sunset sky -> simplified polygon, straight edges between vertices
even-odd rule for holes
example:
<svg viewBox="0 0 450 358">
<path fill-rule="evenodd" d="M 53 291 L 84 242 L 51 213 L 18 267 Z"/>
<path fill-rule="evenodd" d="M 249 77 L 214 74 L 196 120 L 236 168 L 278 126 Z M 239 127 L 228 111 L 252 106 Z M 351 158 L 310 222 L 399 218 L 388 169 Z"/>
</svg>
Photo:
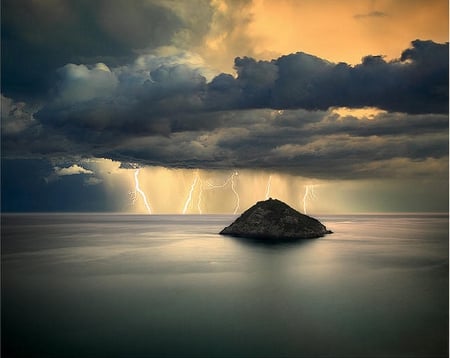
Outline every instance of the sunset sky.
<svg viewBox="0 0 450 358">
<path fill-rule="evenodd" d="M 136 213 L 238 213 L 267 196 L 279 198 L 299 210 L 314 214 L 339 213 L 448 211 L 448 118 L 448 60 L 448 1 L 436 0 L 253 0 L 187 0 L 93 0 L 44 0 L 40 1 L 2 0 L 1 79 L 2 211 L 112 211 Z"/>
</svg>

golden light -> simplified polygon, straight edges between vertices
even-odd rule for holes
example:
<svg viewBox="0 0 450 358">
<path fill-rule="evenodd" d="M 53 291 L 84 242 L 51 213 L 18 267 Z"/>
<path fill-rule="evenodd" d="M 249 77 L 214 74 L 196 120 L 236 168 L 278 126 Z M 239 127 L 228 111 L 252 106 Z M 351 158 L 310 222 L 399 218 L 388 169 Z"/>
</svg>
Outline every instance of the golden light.
<svg viewBox="0 0 450 358">
<path fill-rule="evenodd" d="M 353 108 L 343 107 L 336 107 L 331 109 L 331 113 L 335 113 L 341 117 L 353 117 L 359 119 L 366 119 L 373 120 L 377 116 L 381 114 L 387 113 L 387 111 L 374 107 Z"/>
<path fill-rule="evenodd" d="M 202 45 L 197 49 L 212 67 L 228 73 L 233 72 L 233 61 L 236 56 L 249 56 L 259 59 L 271 60 L 280 56 L 301 51 L 314 55 L 335 63 L 344 62 L 354 65 L 361 62 L 362 57 L 369 55 L 384 55 L 387 61 L 400 57 L 402 51 L 410 47 L 411 41 L 418 39 L 448 42 L 448 29 L 449 7 L 447 0 L 424 0 L 408 1 L 386 0 L 375 1 L 369 0 L 255 0 L 242 6 L 240 2 L 213 0 L 212 5 L 216 8 L 210 27 L 210 31 L 205 37 Z"/>
</svg>

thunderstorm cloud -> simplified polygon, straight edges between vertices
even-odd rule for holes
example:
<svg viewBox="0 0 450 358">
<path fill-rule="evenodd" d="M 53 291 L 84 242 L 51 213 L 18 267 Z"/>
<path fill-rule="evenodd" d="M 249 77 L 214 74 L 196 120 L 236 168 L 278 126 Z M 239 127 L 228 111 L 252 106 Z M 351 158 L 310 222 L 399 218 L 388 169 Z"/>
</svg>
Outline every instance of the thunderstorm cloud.
<svg viewBox="0 0 450 358">
<path fill-rule="evenodd" d="M 380 56 L 366 56 L 359 65 L 335 64 L 305 53 L 287 55 L 271 61 L 259 61 L 247 57 L 235 59 L 236 77 L 222 73 L 207 81 L 207 66 L 192 53 L 173 49 L 138 56 L 132 63 L 116 67 L 109 67 L 103 63 L 88 65 L 67 64 L 56 71 L 57 80 L 52 97 L 33 115 L 33 122 L 26 114 L 25 104 L 3 97 L 7 103 L 3 151 L 11 155 L 78 155 L 86 157 L 100 157 L 152 165 L 197 168 L 271 168 L 323 177 L 344 177 L 373 175 L 380 168 L 366 164 L 405 158 L 413 162 L 431 160 L 444 161 L 448 152 L 448 45 L 416 40 L 397 60 L 387 62 Z M 342 107 L 374 107 L 385 110 L 368 119 L 337 114 L 333 109 Z"/>
<path fill-rule="evenodd" d="M 313 54 L 298 52 L 262 58 L 257 56 L 255 41 L 249 34 L 251 1 L 215 2 L 198 0 L 186 2 L 148 1 L 136 0 L 131 7 L 127 1 L 74 1 L 36 2 L 7 0 L 2 3 L 2 81 L 1 98 L 2 161 L 13 171 L 28 160 L 36 170 L 38 161 L 43 161 L 41 178 L 63 177 L 93 188 L 102 182 L 91 168 L 82 167 L 81 160 L 88 158 L 104 158 L 120 162 L 121 168 L 135 168 L 146 165 L 176 168 L 225 169 L 264 169 L 323 179 L 363 179 L 379 177 L 400 178 L 404 177 L 425 178 L 431 173 L 438 178 L 448 179 L 448 110 L 449 44 L 416 38 L 393 59 L 386 59 L 383 54 L 368 54 L 358 63 L 333 62 Z M 242 49 L 243 53 L 234 58 L 234 71 L 224 72 L 211 65 L 219 63 L 220 46 L 227 50 Z M 388 21 L 391 16 L 387 12 L 371 10 L 350 16 L 352 21 L 373 18 L 377 21 Z M 366 115 L 356 115 L 355 109 L 366 111 Z"/>
</svg>

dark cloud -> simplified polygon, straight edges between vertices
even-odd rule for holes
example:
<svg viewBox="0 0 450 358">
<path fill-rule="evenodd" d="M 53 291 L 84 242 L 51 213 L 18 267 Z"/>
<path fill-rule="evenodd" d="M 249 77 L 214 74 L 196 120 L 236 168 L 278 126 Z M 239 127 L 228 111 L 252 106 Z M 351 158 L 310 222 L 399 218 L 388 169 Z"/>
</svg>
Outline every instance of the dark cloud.
<svg viewBox="0 0 450 358">
<path fill-rule="evenodd" d="M 89 67 L 101 62 L 114 70 L 121 89 L 131 91 L 124 97 L 131 97 L 137 89 L 129 72 L 120 73 L 120 67 L 127 69 L 139 53 L 141 59 L 150 52 L 162 46 L 175 45 L 179 48 L 191 48 L 204 40 L 207 35 L 218 37 L 224 28 L 247 24 L 250 18 L 230 15 L 249 6 L 246 0 L 230 3 L 226 17 L 205 0 L 197 0 L 169 4 L 161 0 L 113 1 L 58 0 L 51 2 L 32 2 L 24 0 L 7 0 L 2 2 L 2 94 L 29 103 L 45 99 L 50 88 L 55 89 L 55 82 L 69 75 L 71 63 Z M 236 58 L 237 79 L 223 73 L 208 84 L 206 95 L 199 93 L 203 107 L 209 110 L 246 108 L 290 108 L 325 109 L 331 106 L 377 106 L 384 109 L 411 113 L 448 112 L 448 45 L 416 40 L 412 44 L 412 48 L 405 51 L 397 61 L 387 62 L 380 56 L 367 56 L 360 65 L 353 67 L 343 63 L 335 64 L 304 53 L 291 54 L 272 61 L 257 61 L 249 57 Z M 85 87 L 87 93 L 97 92 L 96 81 L 92 72 Z M 162 64 L 167 68 L 152 67 L 154 77 L 164 71 L 176 71 L 171 64 Z M 185 87 L 189 79 L 185 78 L 184 87 L 180 88 L 178 99 L 193 88 Z M 381 17 L 383 13 L 375 11 L 361 16 Z M 232 42 L 244 47 L 241 42 L 249 39 L 236 38 Z M 159 87 L 167 81 L 160 76 L 158 81 Z M 166 107 L 171 109 L 174 101 L 167 101 Z M 190 111 L 190 103 L 186 102 L 183 108 Z M 171 95 L 167 88 L 160 95 Z M 75 82 L 71 81 L 71 90 L 75 91 Z M 175 72 L 170 80 L 181 75 Z M 194 101 L 194 110 L 198 107 L 198 101 Z M 226 36 L 233 36 L 232 30 Z"/>
<path fill-rule="evenodd" d="M 257 61 L 247 57 L 235 59 L 235 67 L 238 76 L 237 79 L 240 90 L 240 96 L 238 106 L 241 106 L 245 108 L 259 108 L 268 107 L 272 96 L 272 90 L 278 77 L 278 65 L 272 62 L 262 61 Z"/>
<path fill-rule="evenodd" d="M 214 127 L 215 123 L 202 121 L 203 115 L 212 111 L 259 108 L 325 110 L 334 106 L 359 107 L 371 106 L 392 111 L 411 113 L 448 113 L 448 45 L 418 40 L 413 42 L 413 47 L 403 52 L 400 60 L 387 62 L 380 56 L 366 56 L 360 65 L 353 67 L 343 63 L 334 64 L 314 56 L 300 53 L 284 56 L 272 61 L 257 61 L 248 57 L 235 59 L 237 77 L 225 74 L 220 74 L 207 83 L 203 69 L 186 62 L 185 54 L 172 55 L 170 63 L 163 64 L 157 57 L 146 57 L 134 64 L 110 69 L 104 63 L 89 67 L 83 65 L 67 65 L 59 70 L 59 84 L 53 101 L 46 106 L 37 115 L 43 123 L 51 127 L 67 128 L 67 132 L 77 135 L 77 130 L 90 131 L 117 131 L 121 133 L 159 134 L 164 135 L 181 130 L 197 130 Z M 193 115 L 200 120 L 192 120 Z"/>
<path fill-rule="evenodd" d="M 361 107 L 371 106 L 393 111 L 412 113 L 448 113 L 448 44 L 438 44 L 431 41 L 412 41 L 412 48 L 405 50 L 399 60 L 387 62 L 380 56 L 366 56 L 359 65 L 352 67 L 344 63 L 335 64 L 311 55 L 300 53 L 284 56 L 272 61 L 256 61 L 247 57 L 236 59 L 235 64 L 238 75 L 236 79 L 222 75 L 218 76 L 209 84 L 210 106 L 241 108 L 301 108 L 313 110 L 324 110 L 333 106 Z"/>
<path fill-rule="evenodd" d="M 402 176 L 407 168 L 416 168 L 410 174 L 425 175 L 427 167 L 440 166 L 439 175 L 445 175 L 448 162 L 448 45 L 418 40 L 395 61 L 387 62 L 380 56 L 366 56 L 359 65 L 353 67 L 343 63 L 335 64 L 311 55 L 300 53 L 284 56 L 272 61 L 257 61 L 248 57 L 235 59 L 237 76 L 221 74 L 207 81 L 207 67 L 192 53 L 175 49 L 148 52 L 137 57 L 134 62 L 115 67 L 100 63 L 88 65 L 67 64 L 57 71 L 53 98 L 35 114 L 29 114 L 24 103 L 3 99 L 8 103 L 7 118 L 3 121 L 2 148 L 4 157 L 58 157 L 71 156 L 108 158 L 125 162 L 174 167 L 205 168 L 260 168 L 286 171 L 312 177 L 331 178 L 367 177 L 379 175 Z M 377 114 L 373 119 L 338 115 L 332 108 L 341 107 L 376 107 L 389 111 Z"/>
<path fill-rule="evenodd" d="M 170 44 L 183 34 L 178 43 L 183 43 L 187 46 L 195 44 L 207 32 L 212 10 L 207 1 L 199 0 L 169 8 L 165 2 L 157 0 L 138 0 L 131 2 L 124 0 L 103 0 L 97 1 L 81 0 L 34 1 L 22 0 L 4 0 L 2 4 L 1 21 L 2 39 L 1 43 L 2 57 L 1 73 L 2 77 L 2 94 L 24 100 L 44 96 L 55 80 L 54 70 L 68 63 L 79 63 L 92 64 L 98 62 L 104 62 L 112 66 L 128 63 L 138 50 L 154 48 Z"/>
<path fill-rule="evenodd" d="M 97 65 L 91 68 L 81 65 L 70 65 L 70 71 L 67 66 L 59 71 L 61 75 L 59 89 L 54 101 L 40 111 L 36 116 L 46 127 L 55 129 L 76 140 L 83 136 L 85 141 L 93 141 L 100 143 L 129 136 L 158 135 L 169 135 L 171 132 L 184 129 L 183 118 L 189 114 L 203 110 L 202 99 L 206 90 L 206 80 L 197 70 L 182 64 L 175 64 L 171 66 L 161 65 L 153 70 L 138 82 L 130 84 L 133 73 L 121 74 L 122 82 L 119 83 L 118 76 L 110 71 L 106 66 Z"/>
<path fill-rule="evenodd" d="M 122 143 L 115 148 L 115 152 L 107 153 L 111 157 L 119 153 L 144 163 L 178 167 L 223 168 L 237 167 L 246 168 L 276 169 L 313 177 L 330 178 L 351 178 L 377 175 L 380 169 L 358 171 L 374 161 L 387 161 L 403 158 L 413 161 L 424 162 L 431 158 L 440 162 L 445 170 L 448 153 L 448 115 L 419 115 L 381 114 L 372 120 L 349 117 L 341 117 L 329 112 L 313 112 L 293 110 L 281 113 L 269 110 L 247 110 L 247 111 L 212 113 L 209 119 L 212 121 L 219 117 L 221 126 L 211 130 L 175 132 L 169 137 L 156 136 L 139 138 Z M 400 175 L 402 169 L 399 165 L 398 171 L 388 174 L 392 176 Z"/>
<path fill-rule="evenodd" d="M 435 176 L 445 176 L 448 168 L 448 115 L 434 114 L 424 115 L 420 114 L 412 115 L 397 113 L 380 113 L 372 119 L 338 115 L 334 111 L 276 110 L 260 109 L 212 112 L 190 118 L 191 122 L 202 121 L 205 128 L 173 131 L 168 136 L 132 133 L 128 132 L 108 137 L 100 131 L 90 139 L 84 134 L 82 140 L 73 135 L 67 144 L 68 152 L 76 150 L 80 155 L 103 157 L 126 162 L 173 167 L 218 169 L 241 168 L 254 168 L 284 171 L 312 177 L 329 178 L 364 178 L 380 175 L 401 177 L 409 166 L 417 165 L 422 171 L 416 175 L 429 175 L 424 167 L 438 163 L 440 168 L 439 174 L 435 171 Z M 388 165 L 395 166 L 386 173 Z M 400 159 L 404 160 L 397 165 L 393 164 Z M 207 129 L 206 122 L 212 127 Z"/>
<path fill-rule="evenodd" d="M 413 47 L 403 52 L 399 61 L 385 62 L 381 56 L 366 56 L 360 64 L 352 68 L 344 63 L 334 64 L 310 55 L 299 53 L 281 57 L 271 63 L 277 70 L 278 75 L 275 81 L 263 81 L 255 77 L 249 82 L 247 78 L 239 76 L 236 80 L 244 93 L 248 87 L 257 88 L 260 95 L 258 99 L 261 107 L 286 108 L 324 109 L 334 106 L 361 107 L 372 106 L 392 111 L 412 113 L 448 113 L 448 44 L 437 44 L 431 41 L 421 41 L 417 40 L 412 42 Z M 255 73 L 263 64 L 250 61 L 242 62 L 239 58 L 236 63 L 241 73 Z M 273 71 L 267 70 L 268 78 L 272 79 Z M 253 97 L 249 107 L 256 101 Z"/>
</svg>

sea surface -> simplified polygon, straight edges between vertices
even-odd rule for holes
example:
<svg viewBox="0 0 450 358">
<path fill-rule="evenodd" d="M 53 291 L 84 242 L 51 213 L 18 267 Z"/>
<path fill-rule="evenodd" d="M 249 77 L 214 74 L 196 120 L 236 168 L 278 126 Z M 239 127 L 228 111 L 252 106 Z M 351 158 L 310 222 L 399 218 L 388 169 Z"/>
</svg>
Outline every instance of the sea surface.
<svg viewBox="0 0 450 358">
<path fill-rule="evenodd" d="M 1 333 L 2 357 L 318 357 L 447 357 L 449 344 L 449 228 L 448 215 L 370 215 L 317 217 L 334 233 L 321 238 L 280 245 L 266 245 L 253 241 L 221 236 L 216 233 L 234 220 L 235 216 L 76 214 L 3 214 L 1 219 L 1 272 L 2 276 L 1 309 Z"/>
</svg>

